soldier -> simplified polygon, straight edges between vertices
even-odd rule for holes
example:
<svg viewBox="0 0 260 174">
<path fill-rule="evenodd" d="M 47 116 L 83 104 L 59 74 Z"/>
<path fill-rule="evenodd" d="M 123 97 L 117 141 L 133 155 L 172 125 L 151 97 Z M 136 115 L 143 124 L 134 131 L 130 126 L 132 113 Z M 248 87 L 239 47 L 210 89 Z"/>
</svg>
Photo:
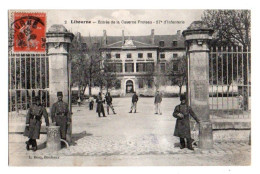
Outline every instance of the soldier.
<svg viewBox="0 0 260 174">
<path fill-rule="evenodd" d="M 40 137 L 41 122 L 42 116 L 44 116 L 46 124 L 46 126 L 49 126 L 49 123 L 48 114 L 45 108 L 45 107 L 42 106 L 40 102 L 40 98 L 38 97 L 34 97 L 35 103 L 31 105 L 31 106 L 28 111 L 26 118 L 26 126 L 24 134 L 25 137 L 26 135 L 29 139 L 30 140 L 26 141 L 26 149 L 28 150 L 30 149 L 30 145 L 32 145 L 32 150 L 35 151 L 37 150 L 37 144 L 36 139 L 39 139 Z"/>
<path fill-rule="evenodd" d="M 63 96 L 62 92 L 57 92 L 58 101 L 57 102 L 53 104 L 51 111 L 52 122 L 57 126 L 60 126 L 60 130 L 61 138 L 65 140 L 66 140 L 67 127 L 69 126 L 71 122 L 71 117 L 70 119 L 69 113 L 68 104 L 62 101 L 63 97 Z"/>
<path fill-rule="evenodd" d="M 131 108 L 129 113 L 132 113 L 133 108 L 135 111 L 134 113 L 136 113 L 137 105 L 138 97 L 135 91 L 134 94 L 132 97 L 132 101 Z"/>
<path fill-rule="evenodd" d="M 107 112 L 109 116 L 109 108 L 111 108 L 114 114 L 116 114 L 114 110 L 114 108 L 112 104 L 112 98 L 110 94 L 110 92 L 108 92 L 105 98 L 106 99 L 107 107 Z"/>
<path fill-rule="evenodd" d="M 99 95 L 98 95 L 96 100 L 97 104 L 97 108 L 96 112 L 98 112 L 98 116 L 100 117 L 100 114 L 102 111 L 103 117 L 107 117 L 105 115 L 103 103 L 106 101 L 102 98 L 102 94 L 103 93 L 99 92 Z"/>
<path fill-rule="evenodd" d="M 174 117 L 177 118 L 174 134 L 174 136 L 180 137 L 180 149 L 182 149 L 186 147 L 185 144 L 185 138 L 187 142 L 187 148 L 191 150 L 194 150 L 192 146 L 192 141 L 191 137 L 190 124 L 189 116 L 191 115 L 195 120 L 195 121 L 199 123 L 200 121 L 195 114 L 192 109 L 192 108 L 186 105 L 186 99 L 185 95 L 181 95 L 180 99 L 181 103 L 181 104 L 176 106 L 174 111 L 173 114 Z"/>
<path fill-rule="evenodd" d="M 158 90 L 156 93 L 154 102 L 155 106 L 155 114 L 159 114 L 158 113 L 161 115 L 162 114 L 161 111 L 161 107 L 162 97 L 160 93 L 159 92 Z"/>
</svg>

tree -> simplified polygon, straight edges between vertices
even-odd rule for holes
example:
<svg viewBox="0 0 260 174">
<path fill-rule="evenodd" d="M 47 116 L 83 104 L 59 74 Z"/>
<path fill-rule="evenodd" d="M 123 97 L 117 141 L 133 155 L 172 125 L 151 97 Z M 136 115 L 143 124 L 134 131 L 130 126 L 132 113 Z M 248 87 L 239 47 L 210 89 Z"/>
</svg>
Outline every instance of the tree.
<svg viewBox="0 0 260 174">
<path fill-rule="evenodd" d="M 100 62 L 102 61 L 101 56 L 99 49 L 99 45 L 97 42 L 93 42 L 91 36 L 89 36 L 88 41 L 88 43 L 83 43 L 80 33 L 77 33 L 72 43 L 72 47 L 70 52 L 72 67 L 72 83 L 78 85 L 78 96 L 84 95 L 87 85 L 89 88 L 89 95 L 91 95 L 91 90 L 94 79 L 99 73 L 100 69 Z"/>
<path fill-rule="evenodd" d="M 251 28 L 251 14 L 250 10 L 205 10 L 202 19 L 207 25 L 215 31 L 214 36 L 213 34 L 214 38 L 215 44 L 220 45 L 242 45 L 245 49 L 248 45 L 250 48 L 251 42 L 251 34 L 250 36 Z"/>
<path fill-rule="evenodd" d="M 183 85 L 187 85 L 187 61 L 185 56 L 181 57 L 180 57 L 176 60 L 172 60 L 169 62 L 168 63 L 168 67 L 166 73 L 169 78 L 169 79 L 172 83 L 173 84 L 178 86 L 179 88 L 179 96 L 181 95 L 182 91 L 182 87 Z"/>
</svg>

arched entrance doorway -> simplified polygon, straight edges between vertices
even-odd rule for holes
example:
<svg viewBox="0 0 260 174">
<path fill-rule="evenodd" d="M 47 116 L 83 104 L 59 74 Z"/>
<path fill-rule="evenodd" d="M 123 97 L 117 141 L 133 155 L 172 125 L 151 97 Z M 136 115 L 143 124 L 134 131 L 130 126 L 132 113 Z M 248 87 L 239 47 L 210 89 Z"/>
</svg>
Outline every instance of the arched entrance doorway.
<svg viewBox="0 0 260 174">
<path fill-rule="evenodd" d="M 126 83 L 126 93 L 133 93 L 134 91 L 133 81 L 131 80 L 127 80 Z"/>
</svg>

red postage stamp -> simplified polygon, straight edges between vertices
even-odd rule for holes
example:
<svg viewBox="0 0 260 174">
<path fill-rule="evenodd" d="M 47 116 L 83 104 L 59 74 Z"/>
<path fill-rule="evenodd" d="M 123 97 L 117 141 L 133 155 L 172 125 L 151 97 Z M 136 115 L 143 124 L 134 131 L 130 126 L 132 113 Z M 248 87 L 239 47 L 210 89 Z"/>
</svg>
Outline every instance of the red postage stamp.
<svg viewBox="0 0 260 174">
<path fill-rule="evenodd" d="M 45 38 L 46 26 L 46 13 L 36 13 L 30 12 L 32 13 L 19 12 L 15 12 L 14 15 L 13 30 L 14 28 L 13 43 L 13 51 L 16 52 L 44 52 L 45 50 L 46 36 Z"/>
</svg>

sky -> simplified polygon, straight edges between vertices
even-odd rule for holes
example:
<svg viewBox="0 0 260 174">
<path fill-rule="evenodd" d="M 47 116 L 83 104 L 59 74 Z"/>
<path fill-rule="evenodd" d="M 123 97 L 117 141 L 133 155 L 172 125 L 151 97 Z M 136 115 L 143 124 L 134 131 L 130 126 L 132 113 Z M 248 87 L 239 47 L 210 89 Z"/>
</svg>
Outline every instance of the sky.
<svg viewBox="0 0 260 174">
<path fill-rule="evenodd" d="M 196 20 L 200 20 L 204 10 L 48 10 L 47 13 L 47 30 L 51 25 L 56 24 L 63 24 L 66 28 L 74 33 L 79 32 L 84 36 L 103 36 L 103 30 L 106 30 L 108 36 L 118 36 L 122 35 L 122 30 L 124 30 L 125 36 L 150 35 L 152 29 L 154 29 L 156 35 L 171 35 L 176 34 L 177 30 L 185 30 L 192 22 Z M 93 24 L 93 22 L 98 22 L 98 20 L 103 21 L 119 21 L 121 24 Z M 91 24 L 72 24 L 70 20 L 91 21 Z M 173 21 L 179 21 L 179 23 L 169 24 L 163 24 L 164 20 Z M 150 21 L 155 22 L 152 24 L 142 24 L 138 23 L 138 20 L 143 21 Z M 122 21 L 136 21 L 137 24 L 122 24 Z M 163 22 L 160 24 L 156 24 L 157 20 Z"/>
</svg>

